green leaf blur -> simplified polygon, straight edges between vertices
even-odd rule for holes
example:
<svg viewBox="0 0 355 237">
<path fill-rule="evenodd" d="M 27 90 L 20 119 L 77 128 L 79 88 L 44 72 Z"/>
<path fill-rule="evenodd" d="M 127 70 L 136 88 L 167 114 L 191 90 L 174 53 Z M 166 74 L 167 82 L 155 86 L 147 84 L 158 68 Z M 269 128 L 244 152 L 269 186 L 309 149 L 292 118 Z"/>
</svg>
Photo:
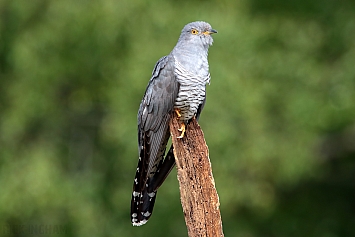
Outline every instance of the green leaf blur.
<svg viewBox="0 0 355 237">
<path fill-rule="evenodd" d="M 214 44 L 210 49 L 209 58 L 212 80 L 207 89 L 207 103 L 199 121 L 207 142 L 220 201 L 225 235 L 240 237 L 279 237 L 288 236 L 333 237 L 355 236 L 354 192 L 355 156 L 355 2 L 351 0 L 284 1 L 280 0 L 197 1 L 89 0 L 82 1 L 56 0 L 0 0 L 0 236 L 187 236 L 179 195 L 175 169 L 159 191 L 153 216 L 145 226 L 133 228 L 130 222 L 130 202 L 134 175 L 138 159 L 136 113 L 155 62 L 172 50 L 184 25 L 190 21 L 203 20 L 209 22 L 220 33 L 214 35 Z"/>
</svg>

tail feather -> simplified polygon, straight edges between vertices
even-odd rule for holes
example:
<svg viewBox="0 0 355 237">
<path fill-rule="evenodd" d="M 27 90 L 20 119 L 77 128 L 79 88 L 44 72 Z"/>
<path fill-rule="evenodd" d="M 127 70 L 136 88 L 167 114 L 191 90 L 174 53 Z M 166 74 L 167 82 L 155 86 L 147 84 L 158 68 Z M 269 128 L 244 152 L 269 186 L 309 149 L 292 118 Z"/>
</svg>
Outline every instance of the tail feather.
<svg viewBox="0 0 355 237">
<path fill-rule="evenodd" d="M 156 197 L 157 191 L 151 192 L 149 193 L 146 188 L 141 192 L 133 192 L 132 196 L 131 205 L 131 219 L 133 226 L 140 226 L 146 223 L 150 217 L 152 213 Z"/>
<path fill-rule="evenodd" d="M 136 177 L 134 183 L 134 189 L 132 194 L 131 205 L 131 219 L 133 226 L 140 226 L 146 223 L 151 216 L 154 206 L 157 193 L 157 189 L 159 188 L 175 165 L 175 160 L 173 152 L 173 146 L 171 146 L 164 160 L 162 160 L 158 165 L 157 170 L 153 176 L 147 180 L 143 186 L 139 183 L 140 179 L 139 169 L 137 169 Z"/>
</svg>

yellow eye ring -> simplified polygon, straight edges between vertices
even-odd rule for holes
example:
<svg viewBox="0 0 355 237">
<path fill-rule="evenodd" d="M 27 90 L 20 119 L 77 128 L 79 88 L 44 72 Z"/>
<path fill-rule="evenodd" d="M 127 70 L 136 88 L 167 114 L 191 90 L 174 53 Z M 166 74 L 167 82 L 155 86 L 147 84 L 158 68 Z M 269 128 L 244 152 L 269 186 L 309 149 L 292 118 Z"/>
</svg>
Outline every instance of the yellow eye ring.
<svg viewBox="0 0 355 237">
<path fill-rule="evenodd" d="M 192 28 L 191 33 L 195 35 L 198 34 L 198 30 L 194 29 L 193 30 Z"/>
</svg>

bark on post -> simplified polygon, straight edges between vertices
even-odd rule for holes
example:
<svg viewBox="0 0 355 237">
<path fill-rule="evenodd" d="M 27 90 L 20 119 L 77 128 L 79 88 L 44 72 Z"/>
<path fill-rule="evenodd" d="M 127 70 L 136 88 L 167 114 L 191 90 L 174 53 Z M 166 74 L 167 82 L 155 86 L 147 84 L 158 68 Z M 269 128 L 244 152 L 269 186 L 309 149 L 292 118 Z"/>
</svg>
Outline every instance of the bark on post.
<svg viewBox="0 0 355 237">
<path fill-rule="evenodd" d="M 224 236 L 222 228 L 222 222 L 219 208 L 220 204 L 218 195 L 216 190 L 207 147 L 202 130 L 194 118 L 187 127 L 185 135 L 182 139 L 177 138 L 182 133 L 177 129 L 181 126 L 177 119 L 177 115 L 174 113 L 173 117 L 170 122 L 170 128 L 172 139 L 180 189 L 181 201 L 187 227 L 189 237 L 220 237 Z"/>
</svg>

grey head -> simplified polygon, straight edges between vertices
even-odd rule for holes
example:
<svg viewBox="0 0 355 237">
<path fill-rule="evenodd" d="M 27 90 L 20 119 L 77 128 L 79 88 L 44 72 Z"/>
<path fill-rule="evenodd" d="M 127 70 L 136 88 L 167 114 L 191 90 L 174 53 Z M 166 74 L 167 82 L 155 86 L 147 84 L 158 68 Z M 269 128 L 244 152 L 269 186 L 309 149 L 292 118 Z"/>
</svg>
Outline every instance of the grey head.
<svg viewBox="0 0 355 237">
<path fill-rule="evenodd" d="M 180 37 L 177 43 L 172 52 L 172 54 L 179 63 L 187 70 L 194 74 L 205 78 L 208 74 L 208 59 L 207 61 L 208 51 L 209 47 L 212 45 L 213 41 L 212 34 L 218 32 L 213 29 L 209 23 L 201 21 L 197 21 L 188 24 L 182 29 Z"/>
<path fill-rule="evenodd" d="M 195 21 L 197 22 L 192 22 L 187 24 L 182 30 L 177 44 L 176 47 L 181 48 L 189 48 L 193 47 L 198 48 L 202 48 L 207 51 L 208 51 L 209 46 L 211 46 L 213 42 L 213 38 L 212 38 L 211 34 L 216 33 L 217 33 L 217 31 L 213 29 L 209 23 L 201 21 Z"/>
</svg>

